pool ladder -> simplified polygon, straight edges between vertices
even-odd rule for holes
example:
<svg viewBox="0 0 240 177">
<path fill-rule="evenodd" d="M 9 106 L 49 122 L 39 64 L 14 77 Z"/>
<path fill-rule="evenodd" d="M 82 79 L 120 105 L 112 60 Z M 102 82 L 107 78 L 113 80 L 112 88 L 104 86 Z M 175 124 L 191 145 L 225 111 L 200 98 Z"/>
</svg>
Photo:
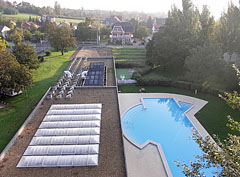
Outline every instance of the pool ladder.
<svg viewBox="0 0 240 177">
<path fill-rule="evenodd" d="M 143 106 L 144 109 L 146 109 L 146 105 L 144 103 L 143 98 L 140 98 L 140 101 Z"/>
</svg>

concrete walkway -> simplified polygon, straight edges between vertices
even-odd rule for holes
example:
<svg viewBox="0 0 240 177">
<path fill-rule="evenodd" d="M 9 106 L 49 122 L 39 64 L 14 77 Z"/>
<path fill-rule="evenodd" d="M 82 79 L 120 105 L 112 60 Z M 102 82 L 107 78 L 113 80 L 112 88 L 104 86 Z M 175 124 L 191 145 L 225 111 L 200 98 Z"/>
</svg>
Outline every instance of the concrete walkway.
<svg viewBox="0 0 240 177">
<path fill-rule="evenodd" d="M 157 143 L 149 141 L 140 147 L 138 147 L 135 143 L 130 140 L 122 129 L 123 135 L 124 148 L 127 174 L 128 177 L 146 177 L 144 176 L 153 177 L 159 177 L 172 176 L 165 157 L 160 145 Z M 208 133 L 195 117 L 194 115 L 206 105 L 207 101 L 202 100 L 192 97 L 182 95 L 162 93 L 137 93 L 131 94 L 133 93 L 126 94 L 123 93 L 119 94 L 118 93 L 121 120 L 123 117 L 125 112 L 126 112 L 132 107 L 138 104 L 142 104 L 141 101 L 142 98 L 174 98 L 176 102 L 180 102 L 179 101 L 192 104 L 194 106 L 186 112 L 186 115 L 191 122 L 201 135 L 203 138 L 210 135 Z"/>
</svg>

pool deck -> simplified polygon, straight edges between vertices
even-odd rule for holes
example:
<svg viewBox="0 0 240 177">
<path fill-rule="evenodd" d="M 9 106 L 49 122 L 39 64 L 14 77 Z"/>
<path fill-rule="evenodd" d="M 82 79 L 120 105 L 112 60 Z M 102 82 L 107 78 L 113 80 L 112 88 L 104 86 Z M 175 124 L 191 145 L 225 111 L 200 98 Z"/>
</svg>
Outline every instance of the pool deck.
<svg viewBox="0 0 240 177">
<path fill-rule="evenodd" d="M 127 175 L 129 177 L 146 177 L 144 176 L 153 177 L 172 177 L 172 175 L 163 152 L 160 144 L 150 141 L 148 141 L 139 147 L 125 134 L 124 130 L 122 130 L 123 134 L 123 141 L 125 156 Z M 142 104 L 142 98 L 173 98 L 177 103 L 180 102 L 189 103 L 193 105 L 186 113 L 186 115 L 191 122 L 198 131 L 203 138 L 210 135 L 199 122 L 194 115 L 202 109 L 208 102 L 203 100 L 192 97 L 177 94 L 159 93 L 119 93 L 118 95 L 119 103 L 120 115 L 122 119 L 126 111 L 132 107 L 138 104 Z"/>
</svg>

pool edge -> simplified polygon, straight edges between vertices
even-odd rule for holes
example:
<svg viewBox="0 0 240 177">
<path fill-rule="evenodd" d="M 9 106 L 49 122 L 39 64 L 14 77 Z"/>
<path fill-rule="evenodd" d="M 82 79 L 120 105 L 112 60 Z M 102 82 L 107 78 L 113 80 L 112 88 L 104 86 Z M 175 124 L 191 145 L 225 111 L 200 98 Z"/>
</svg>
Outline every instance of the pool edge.
<svg viewBox="0 0 240 177">
<path fill-rule="evenodd" d="M 207 101 L 192 97 L 183 95 L 176 94 L 162 93 L 119 93 L 118 96 L 119 106 L 120 110 L 120 114 L 121 120 L 126 112 L 131 108 L 137 105 L 141 104 L 144 106 L 143 102 L 143 98 L 173 98 L 174 100 L 178 105 L 179 106 L 178 102 L 182 102 L 192 104 L 193 106 L 186 111 L 185 114 L 186 116 L 189 120 L 194 126 L 201 136 L 204 138 L 207 136 L 209 136 L 213 142 L 212 138 L 205 129 L 196 118 L 195 115 L 198 112 L 208 103 Z M 150 140 L 146 141 L 143 145 L 139 145 L 134 142 L 125 132 L 123 128 L 122 129 L 123 137 L 131 144 L 141 150 L 143 149 L 150 144 L 156 145 L 159 153 L 159 156 L 163 164 L 167 176 L 172 177 L 172 174 L 169 167 L 165 156 L 160 144 L 152 141 Z M 126 149 L 124 144 L 124 148 L 125 154 L 127 154 Z M 127 163 L 126 164 L 127 171 L 129 171 Z M 127 162 L 127 159 L 124 160 Z"/>
</svg>

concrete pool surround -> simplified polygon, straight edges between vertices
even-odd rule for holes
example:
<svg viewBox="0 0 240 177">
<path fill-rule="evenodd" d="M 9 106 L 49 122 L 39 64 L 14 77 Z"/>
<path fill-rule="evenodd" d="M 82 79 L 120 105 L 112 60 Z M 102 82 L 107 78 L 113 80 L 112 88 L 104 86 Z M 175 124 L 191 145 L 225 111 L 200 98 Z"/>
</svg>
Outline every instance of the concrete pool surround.
<svg viewBox="0 0 240 177">
<path fill-rule="evenodd" d="M 120 109 L 121 121 L 122 121 L 125 114 L 128 111 L 132 108 L 138 105 L 143 105 L 143 109 L 148 109 L 144 103 L 143 98 L 171 98 L 175 101 L 179 108 L 181 108 L 180 102 L 192 105 L 191 107 L 187 109 L 184 113 L 188 119 L 203 138 L 210 135 L 199 122 L 194 115 L 202 109 L 208 102 L 197 98 L 181 95 L 176 94 L 160 93 L 144 93 L 132 94 L 130 93 L 124 94 L 125 93 L 117 95 L 119 96 L 119 105 Z M 165 176 L 172 177 L 172 174 L 167 161 L 160 143 L 158 143 L 149 139 L 141 145 L 138 144 L 128 136 L 124 129 L 122 127 L 122 131 L 124 140 L 124 148 L 126 159 L 127 177 L 141 177 L 133 172 L 138 169 L 146 172 L 153 167 L 147 166 L 142 166 L 142 169 L 139 169 L 138 159 L 134 159 L 134 155 L 137 157 L 138 152 L 141 153 L 140 151 L 145 151 L 145 148 L 152 145 L 156 147 L 158 152 L 159 157 L 162 163 L 163 169 L 157 173 L 153 174 L 149 173 L 149 177 L 161 176 Z M 131 151 L 129 146 L 133 146 L 138 149 L 135 149 L 136 154 L 129 154 L 134 152 Z M 147 153 L 143 153 L 146 158 L 154 156 L 148 151 Z M 156 164 L 156 167 L 159 168 L 160 166 Z M 136 164 L 132 164 L 135 160 Z M 210 137 L 212 141 L 214 140 Z"/>
</svg>

